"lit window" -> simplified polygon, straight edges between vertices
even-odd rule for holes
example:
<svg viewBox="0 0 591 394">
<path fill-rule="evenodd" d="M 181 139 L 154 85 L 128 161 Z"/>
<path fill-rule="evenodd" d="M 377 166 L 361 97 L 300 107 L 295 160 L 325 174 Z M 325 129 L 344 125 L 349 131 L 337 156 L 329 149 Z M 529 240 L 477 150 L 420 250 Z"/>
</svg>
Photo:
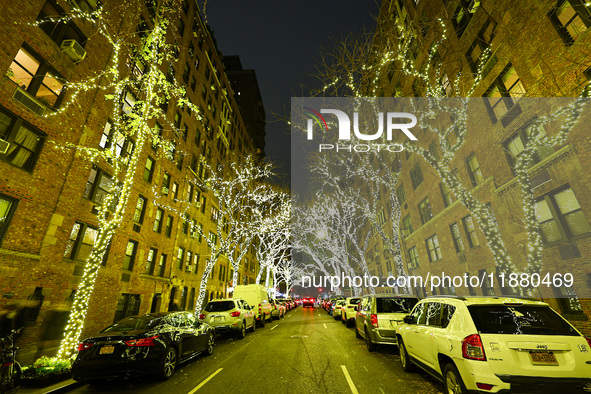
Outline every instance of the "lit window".
<svg viewBox="0 0 591 394">
<path fill-rule="evenodd" d="M 143 177 L 146 182 L 151 183 L 152 181 L 154 171 L 155 167 L 155 160 L 150 157 L 148 157 L 146 161 L 146 165 L 145 165 Z"/>
<path fill-rule="evenodd" d="M 74 260 L 83 261 L 87 261 L 95 244 L 98 234 L 98 230 L 80 222 L 75 222 L 65 248 L 64 257 Z"/>
<path fill-rule="evenodd" d="M 156 262 L 157 253 L 157 249 L 151 248 L 150 247 L 147 257 L 146 262 L 145 273 L 151 275 L 153 275 Z"/>
<path fill-rule="evenodd" d="M 544 242 L 550 243 L 567 240 L 590 233 L 591 228 L 572 189 L 569 187 L 550 193 L 544 196 L 536 202 L 535 209 L 536 218 L 538 221 Z"/>
<path fill-rule="evenodd" d="M 476 227 L 473 220 L 471 216 L 467 216 L 462 219 L 462 220 L 467 237 L 469 246 L 472 248 L 479 246 L 479 242 L 476 231 Z"/>
<path fill-rule="evenodd" d="M 147 200 L 145 197 L 139 195 L 136 205 L 133 218 L 133 221 L 137 223 L 142 224 L 143 222 L 145 211 Z"/>
<path fill-rule="evenodd" d="M 84 194 L 84 197 L 90 200 L 99 205 L 103 202 L 104 198 L 112 192 L 113 188 L 113 181 L 110 175 L 93 164 L 93 167 L 88 178 Z"/>
<path fill-rule="evenodd" d="M 161 232 L 162 228 L 162 224 L 164 216 L 164 210 L 161 208 L 157 208 L 155 215 L 155 218 L 153 227 L 153 231 L 159 233 Z"/>
<path fill-rule="evenodd" d="M 591 25 L 591 14 L 585 4 L 580 0 L 561 0 L 556 7 L 552 9 L 548 15 L 565 44 L 570 45 L 574 43 Z"/>
<path fill-rule="evenodd" d="M 185 250 L 183 247 L 179 247 L 178 251 L 177 252 L 177 257 L 176 266 L 177 270 L 182 270 L 183 268 L 184 258 L 185 254 Z"/>
<path fill-rule="evenodd" d="M 484 178 L 483 176 L 477 160 L 474 154 L 471 154 L 466 161 L 468 171 L 473 187 L 483 182 Z"/>
<path fill-rule="evenodd" d="M 168 173 L 164 173 L 163 178 L 161 190 L 161 194 L 166 195 L 168 195 L 169 194 L 170 182 L 171 179 L 169 174 Z"/>
<path fill-rule="evenodd" d="M 442 256 L 440 247 L 437 235 L 433 235 L 432 237 L 426 239 L 426 244 L 429 258 L 430 262 L 434 262 L 439 260 L 442 259 Z"/>
<path fill-rule="evenodd" d="M 485 94 L 489 99 L 485 101 L 491 111 L 491 119 L 495 122 L 503 117 L 515 104 L 518 100 L 526 94 L 525 89 L 514 67 L 510 63 L 500 74 Z"/>
<path fill-rule="evenodd" d="M 407 231 L 409 236 L 413 231 L 413 228 L 410 215 L 407 215 L 403 220 L 403 230 Z"/>
<path fill-rule="evenodd" d="M 496 28 L 496 23 L 488 19 L 485 23 L 467 52 L 466 57 L 470 66 L 472 72 L 477 73 L 481 65 L 482 57 L 481 59 L 483 53 L 490 45 L 494 36 Z"/>
<path fill-rule="evenodd" d="M 123 269 L 125 270 L 129 270 L 129 271 L 133 270 L 134 261 L 136 256 L 138 243 L 136 241 L 130 240 L 129 240 L 126 247 L 125 255 L 123 263 Z"/>
<path fill-rule="evenodd" d="M 522 128 L 515 133 L 507 140 L 503 143 L 509 165 L 514 175 L 517 173 L 515 167 L 520 155 L 524 152 L 525 148 L 529 142 L 545 136 L 544 130 L 540 127 L 536 130 L 531 127 L 527 126 Z M 543 145 L 537 149 L 532 158 L 530 166 L 535 164 L 547 157 L 554 152 L 554 149 L 550 146 Z"/>
<path fill-rule="evenodd" d="M 165 233 L 166 237 L 170 238 L 172 233 L 173 221 L 173 217 L 169 215 L 167 217 L 165 229 Z"/>
</svg>

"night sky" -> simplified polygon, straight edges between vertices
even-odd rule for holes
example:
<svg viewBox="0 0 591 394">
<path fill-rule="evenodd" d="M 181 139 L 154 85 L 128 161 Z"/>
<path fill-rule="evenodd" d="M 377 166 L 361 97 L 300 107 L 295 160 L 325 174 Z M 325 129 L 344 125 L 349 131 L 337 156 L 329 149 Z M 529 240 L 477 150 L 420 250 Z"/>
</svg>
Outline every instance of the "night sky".
<svg viewBox="0 0 591 394">
<path fill-rule="evenodd" d="M 282 183 L 289 185 L 289 179 L 291 171 L 289 126 L 278 118 L 277 114 L 289 116 L 290 101 L 292 96 L 306 96 L 307 87 L 317 87 L 319 83 L 311 76 L 320 58 L 320 49 L 333 47 L 334 40 L 363 29 L 373 31 L 379 8 L 378 0 L 300 0 L 296 1 L 274 0 L 208 0 L 205 7 L 207 22 L 214 31 L 219 50 L 225 55 L 239 55 L 244 69 L 255 69 L 267 115 L 266 140 L 266 153 L 268 158 L 279 165 L 278 172 L 285 174 Z M 204 0 L 199 0 L 200 8 L 204 9 Z"/>
</svg>

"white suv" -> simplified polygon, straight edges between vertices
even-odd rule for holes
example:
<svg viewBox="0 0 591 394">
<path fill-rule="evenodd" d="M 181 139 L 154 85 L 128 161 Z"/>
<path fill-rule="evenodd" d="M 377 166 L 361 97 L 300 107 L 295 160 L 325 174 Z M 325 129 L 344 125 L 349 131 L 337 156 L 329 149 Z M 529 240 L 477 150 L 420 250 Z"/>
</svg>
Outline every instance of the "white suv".
<svg viewBox="0 0 591 394">
<path fill-rule="evenodd" d="M 420 301 L 398 327 L 397 332 L 401 362 L 405 371 L 409 372 L 417 365 L 443 382 L 446 393 L 480 393 L 523 392 L 538 393 L 551 391 L 565 393 L 591 391 L 591 340 L 584 337 L 572 326 L 545 303 L 530 299 L 507 297 L 430 297 Z"/>
</svg>

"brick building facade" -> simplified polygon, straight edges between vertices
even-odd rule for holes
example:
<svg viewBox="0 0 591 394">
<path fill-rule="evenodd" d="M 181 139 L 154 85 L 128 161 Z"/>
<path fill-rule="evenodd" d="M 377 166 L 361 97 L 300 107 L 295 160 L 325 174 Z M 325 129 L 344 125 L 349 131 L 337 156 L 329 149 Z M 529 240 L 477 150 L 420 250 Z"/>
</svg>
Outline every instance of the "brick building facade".
<svg viewBox="0 0 591 394">
<path fill-rule="evenodd" d="M 97 233 L 96 207 L 116 183 L 111 177 L 110 162 L 88 160 L 85 150 L 66 148 L 70 144 L 101 150 L 117 144 L 116 153 L 124 159 L 135 147 L 131 138 L 114 139 L 111 134 L 110 116 L 114 106 L 100 89 L 92 88 L 76 97 L 75 104 L 60 110 L 71 97 L 62 87 L 63 81 L 83 81 L 108 66 L 113 51 L 109 43 L 98 35 L 92 25 L 79 19 L 35 25 L 35 21 L 47 16 L 67 16 L 79 10 L 93 10 L 98 2 L 89 0 L 66 1 L 37 0 L 14 2 L 0 15 L 3 57 L 0 66 L 5 71 L 0 82 L 0 309 L 27 304 L 26 329 L 19 341 L 21 360 L 30 362 L 47 322 L 48 311 L 57 305 L 67 305 L 72 300 Z M 202 109 L 202 121 L 186 106 L 180 107 L 171 99 L 162 108 L 174 128 L 166 127 L 167 121 L 153 125 L 162 131 L 162 138 L 174 142 L 177 151 L 167 155 L 159 148 L 147 145 L 136 168 L 134 185 L 123 225 L 115 233 L 99 272 L 85 325 L 85 333 L 94 332 L 129 314 L 168 310 L 175 302 L 188 311 L 194 308 L 208 252 L 207 242 L 199 235 L 198 226 L 206 236 L 216 232 L 217 204 L 211 192 L 201 189 L 191 180 L 205 176 L 204 163 L 224 162 L 253 151 L 253 144 L 239 111 L 219 54 L 207 28 L 200 19 L 195 1 L 179 1 L 179 10 L 169 27 L 168 40 L 177 44 L 176 59 L 161 70 L 186 89 L 189 100 Z M 135 4 L 105 2 L 105 6 L 123 31 L 132 37 L 152 26 L 156 1 L 139 1 Z M 207 298 L 228 296 L 232 267 L 222 255 L 207 283 Z M 259 265 L 250 253 L 239 274 L 240 283 L 254 283 Z M 122 72 L 132 76 L 145 70 L 145 65 L 130 61 Z M 122 111 L 133 104 L 135 97 L 127 91 L 122 95 Z"/>
<path fill-rule="evenodd" d="M 394 0 L 383 2 L 376 35 L 376 42 L 394 30 L 394 23 L 405 23 L 413 29 L 410 46 L 416 70 L 422 69 L 434 42 L 441 38 L 441 31 L 434 20 L 441 18 L 448 31 L 436 57 L 442 67 L 441 90 L 449 96 L 491 97 L 485 100 L 474 99 L 465 142 L 455 155 L 452 163 L 463 186 L 471 191 L 482 203 L 490 204 L 503 235 L 506 248 L 518 270 L 526 265 L 527 234 L 523 220 L 521 194 L 514 170 L 515 161 L 527 140 L 534 102 L 522 97 L 558 97 L 577 96 L 589 79 L 591 62 L 591 11 L 581 0 L 499 1 L 427 1 Z M 589 134 L 585 127 L 587 113 L 570 133 L 565 143 L 538 152 L 535 162 L 528 170 L 534 187 L 536 215 L 542 225 L 543 251 L 543 271 L 573 273 L 575 291 L 564 289 L 542 289 L 532 295 L 548 302 L 587 336 L 591 335 L 591 303 L 585 296 L 572 298 L 570 302 L 559 295 L 589 294 L 591 290 L 591 226 L 590 177 L 587 170 L 591 155 Z M 481 230 L 469 211 L 445 185 L 425 160 L 413 154 L 400 154 L 401 174 L 397 194 L 402 206 L 400 229 L 404 259 L 408 274 L 425 276 L 429 273 L 444 272 L 450 275 L 496 275 L 497 271 L 491 251 Z M 418 80 L 401 71 L 393 61 L 381 82 L 380 91 L 386 96 L 424 96 L 424 88 Z M 501 289 L 495 279 L 494 286 L 475 288 L 440 288 L 437 294 L 507 294 L 507 289 Z M 377 238 L 373 247 L 378 252 L 370 268 L 374 273 L 385 275 L 392 272 L 392 262 L 379 256 L 380 242 Z M 428 133 L 418 133 L 419 143 L 436 154 L 440 148 Z M 479 55 L 487 49 L 492 55 L 481 65 Z M 472 94 L 468 93 L 481 67 L 482 74 Z M 432 295 L 428 289 L 416 288 L 418 296 Z M 457 79 L 455 90 L 449 82 Z M 557 130 L 548 127 L 546 132 L 550 134 Z M 495 103 L 507 106 L 503 108 L 495 107 Z"/>
</svg>

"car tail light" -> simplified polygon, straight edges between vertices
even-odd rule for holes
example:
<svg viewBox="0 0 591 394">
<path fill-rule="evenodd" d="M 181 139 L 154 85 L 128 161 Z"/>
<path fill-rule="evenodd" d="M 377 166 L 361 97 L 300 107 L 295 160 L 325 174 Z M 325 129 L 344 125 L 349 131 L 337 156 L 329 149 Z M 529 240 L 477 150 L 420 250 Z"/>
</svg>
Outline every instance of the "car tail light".
<svg viewBox="0 0 591 394">
<path fill-rule="evenodd" d="M 480 389 L 486 390 L 490 390 L 495 386 L 491 384 L 480 383 L 476 383 L 477 387 Z"/>
<path fill-rule="evenodd" d="M 585 340 L 586 339 L 589 346 L 591 349 L 591 338 L 587 338 L 586 336 Z"/>
<path fill-rule="evenodd" d="M 236 317 L 240 316 L 241 313 L 238 309 L 237 311 L 231 312 L 230 315 L 232 317 Z"/>
<path fill-rule="evenodd" d="M 205 319 L 206 315 L 204 314 L 200 314 L 199 317 L 200 321 L 201 320 Z"/>
<path fill-rule="evenodd" d="M 473 334 L 468 336 L 462 340 L 462 354 L 464 358 L 476 360 L 486 361 L 486 358 L 483 345 L 479 334 Z"/>
<path fill-rule="evenodd" d="M 133 340 L 130 340 L 125 342 L 127 346 L 134 347 L 136 347 L 155 346 L 156 344 L 154 340 L 159 337 L 158 336 L 158 335 L 150 337 Z"/>
<path fill-rule="evenodd" d="M 371 314 L 371 316 L 370 317 L 372 326 L 377 328 L 378 326 L 378 318 L 376 314 Z"/>
<path fill-rule="evenodd" d="M 78 346 L 78 351 L 86 350 L 93 346 L 93 344 L 91 343 L 80 343 Z"/>
<path fill-rule="evenodd" d="M 12 365 L 14 362 L 15 361 L 8 361 L 10 362 L 3 363 L 2 366 L 5 367 Z"/>
</svg>

